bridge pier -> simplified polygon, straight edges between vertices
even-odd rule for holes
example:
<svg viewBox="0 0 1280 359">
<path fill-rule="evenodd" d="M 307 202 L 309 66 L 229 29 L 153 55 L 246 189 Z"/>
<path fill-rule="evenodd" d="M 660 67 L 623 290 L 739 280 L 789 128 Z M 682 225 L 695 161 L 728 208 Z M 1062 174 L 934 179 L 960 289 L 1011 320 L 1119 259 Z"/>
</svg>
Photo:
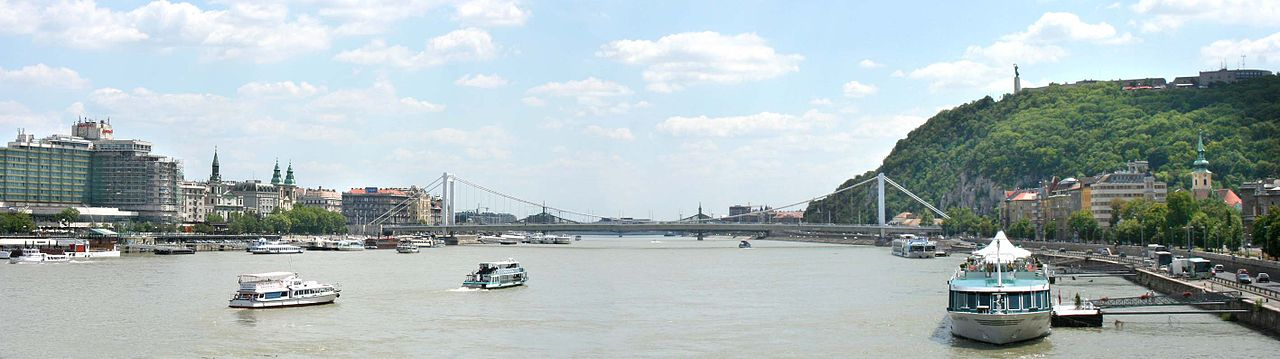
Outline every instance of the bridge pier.
<svg viewBox="0 0 1280 359">
<path fill-rule="evenodd" d="M 700 231 L 697 231 L 696 234 L 696 238 L 699 242 L 700 241 L 704 240 L 704 232 Z"/>
</svg>

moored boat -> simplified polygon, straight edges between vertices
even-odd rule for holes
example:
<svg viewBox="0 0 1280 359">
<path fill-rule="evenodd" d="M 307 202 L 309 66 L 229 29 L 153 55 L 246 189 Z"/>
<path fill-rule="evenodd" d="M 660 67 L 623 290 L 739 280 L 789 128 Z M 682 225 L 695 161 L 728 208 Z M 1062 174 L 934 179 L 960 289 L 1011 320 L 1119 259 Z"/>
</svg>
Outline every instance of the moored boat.
<svg viewBox="0 0 1280 359">
<path fill-rule="evenodd" d="M 914 235 L 908 234 L 902 234 L 892 241 L 892 254 L 902 257 L 911 258 L 931 258 L 935 257 L 936 247 L 936 243 L 926 239 L 919 238 Z"/>
<path fill-rule="evenodd" d="M 364 245 L 361 241 L 351 240 L 341 240 L 336 242 L 335 248 L 339 251 L 362 251 L 366 249 Z"/>
<path fill-rule="evenodd" d="M 300 247 L 281 243 L 278 241 L 271 241 L 264 239 L 259 239 L 254 245 L 249 247 L 248 251 L 253 254 L 292 254 L 303 253 L 303 249 Z"/>
<path fill-rule="evenodd" d="M 402 253 L 406 254 L 413 253 L 419 253 L 420 251 L 419 246 L 409 241 L 405 241 L 400 243 L 396 248 L 397 253 Z"/>
<path fill-rule="evenodd" d="M 10 254 L 9 260 L 11 264 L 32 263 L 47 263 L 70 262 L 70 257 L 65 254 L 56 254 L 42 253 L 39 249 L 31 248 L 23 248 L 20 252 L 15 252 L 17 255 Z"/>
<path fill-rule="evenodd" d="M 523 267 L 518 262 L 513 259 L 509 259 L 505 261 L 487 262 L 480 263 L 478 270 L 469 274 L 462 284 L 466 288 L 492 289 L 523 285 L 527 281 L 528 277 Z"/>
<path fill-rule="evenodd" d="M 1050 300 L 1050 285 L 1046 275 L 1031 256 L 1030 252 L 1014 246 L 1005 236 L 1003 232 L 999 232 L 988 246 L 975 252 L 948 282 L 950 299 L 947 310 L 951 319 L 951 330 L 953 335 L 983 342 L 1000 345 L 1039 338 L 1049 334 L 1052 314 L 1052 304 Z"/>
<path fill-rule="evenodd" d="M 88 241 L 82 239 L 78 239 L 67 245 L 67 249 L 65 252 L 70 258 L 95 258 L 120 257 L 121 253 L 115 245 L 109 250 L 98 250 L 92 249 Z"/>
<path fill-rule="evenodd" d="M 246 274 L 238 276 L 239 288 L 233 295 L 229 302 L 229 307 L 238 308 L 262 308 L 300 306 L 333 303 L 340 295 L 340 290 L 331 285 L 308 280 L 304 281 L 298 278 L 297 273 L 289 272 L 267 272 L 269 273 Z"/>
<path fill-rule="evenodd" d="M 152 249 L 153 254 L 160 255 L 174 255 L 191 254 L 195 254 L 196 250 L 189 247 L 181 246 L 159 246 Z"/>
</svg>

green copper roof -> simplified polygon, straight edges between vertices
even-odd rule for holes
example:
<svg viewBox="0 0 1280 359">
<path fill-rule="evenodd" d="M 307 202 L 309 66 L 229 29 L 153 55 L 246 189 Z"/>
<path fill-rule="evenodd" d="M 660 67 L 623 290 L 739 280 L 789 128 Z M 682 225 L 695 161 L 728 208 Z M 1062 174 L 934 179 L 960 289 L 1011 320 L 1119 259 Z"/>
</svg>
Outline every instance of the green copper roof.
<svg viewBox="0 0 1280 359">
<path fill-rule="evenodd" d="M 1209 163 L 1206 159 L 1204 155 L 1205 151 L 1202 138 L 1202 134 L 1198 135 L 1197 152 L 1197 159 L 1192 163 L 1196 171 L 1208 170 L 1206 168 Z"/>
<path fill-rule="evenodd" d="M 276 185 L 280 185 L 281 183 L 281 176 L 280 169 L 278 164 L 278 160 L 277 160 L 274 167 L 272 181 L 271 179 L 271 184 Z"/>
<path fill-rule="evenodd" d="M 286 175 L 284 182 L 285 185 L 291 186 L 295 185 L 295 181 L 294 174 L 291 163 L 289 163 Z"/>
</svg>

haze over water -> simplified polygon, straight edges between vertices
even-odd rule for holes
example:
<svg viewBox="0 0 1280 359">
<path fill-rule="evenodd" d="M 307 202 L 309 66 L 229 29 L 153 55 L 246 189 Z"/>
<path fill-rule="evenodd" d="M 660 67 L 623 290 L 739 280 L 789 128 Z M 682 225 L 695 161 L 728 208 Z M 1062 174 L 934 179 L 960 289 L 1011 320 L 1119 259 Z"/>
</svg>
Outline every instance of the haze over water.
<svg viewBox="0 0 1280 359">
<path fill-rule="evenodd" d="M 1063 357 L 1264 357 L 1280 349 L 1280 341 L 1210 315 L 1156 315 L 1108 317 L 1105 328 L 1058 328 L 1046 339 L 998 348 L 951 337 L 946 317 L 946 280 L 963 257 L 911 260 L 890 256 L 887 248 L 756 241 L 754 250 L 739 250 L 735 241 L 653 236 L 587 237 L 571 245 L 467 246 L 427 249 L 416 255 L 385 250 L 265 256 L 236 252 L 205 252 L 190 256 L 144 256 L 56 265 L 0 265 L 0 292 L 7 319 L 0 322 L 0 357 L 426 357 L 594 357 L 615 356 L 820 357 L 1058 356 Z M 297 271 L 305 278 L 340 284 L 343 296 L 333 305 L 264 310 L 227 309 L 239 273 Z M 462 279 L 478 262 L 509 258 L 520 260 L 532 277 L 525 287 L 486 291 L 458 291 Z M 1081 289 L 1090 297 L 1138 296 L 1147 290 L 1116 277 L 1060 285 L 1064 299 Z M 1118 330 L 1113 322 L 1117 317 L 1126 323 Z"/>
</svg>

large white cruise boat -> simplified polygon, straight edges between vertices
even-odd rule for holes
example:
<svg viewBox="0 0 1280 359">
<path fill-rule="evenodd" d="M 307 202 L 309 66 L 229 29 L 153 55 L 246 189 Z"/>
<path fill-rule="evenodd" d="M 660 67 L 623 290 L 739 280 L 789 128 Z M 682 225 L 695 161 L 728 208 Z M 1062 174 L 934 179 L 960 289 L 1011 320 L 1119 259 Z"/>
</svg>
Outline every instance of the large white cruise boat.
<svg viewBox="0 0 1280 359">
<path fill-rule="evenodd" d="M 491 289 L 523 285 L 529 279 L 524 269 L 518 262 L 513 259 L 509 259 L 505 261 L 487 262 L 480 263 L 478 270 L 469 274 L 464 281 L 463 286 L 468 288 Z"/>
<path fill-rule="evenodd" d="M 8 258 L 11 264 L 32 263 L 45 263 L 68 262 L 70 261 L 70 257 L 65 254 L 50 254 L 44 253 L 34 248 L 23 248 L 20 253 L 16 252 Z"/>
<path fill-rule="evenodd" d="M 948 282 L 950 299 L 948 307 L 953 335 L 970 339 L 999 345 L 1038 338 L 1049 334 L 1052 312 L 1049 281 L 1043 270 L 1027 250 L 1015 247 L 1006 237 L 1003 232 L 999 232 L 989 245 L 975 252 Z"/>
<path fill-rule="evenodd" d="M 312 281 L 304 281 L 298 278 L 297 273 L 289 272 L 267 272 L 269 273 L 246 274 L 238 276 L 239 288 L 233 295 L 229 302 L 229 307 L 238 308 L 262 308 L 300 306 L 332 303 L 340 294 L 340 290 L 331 285 Z"/>
<path fill-rule="evenodd" d="M 283 244 L 278 241 L 269 241 L 265 239 L 260 239 L 246 250 L 253 254 L 289 254 L 302 253 L 303 249 L 300 247 L 291 245 Z"/>
<path fill-rule="evenodd" d="M 892 241 L 892 254 L 902 257 L 911 258 L 935 258 L 937 243 L 926 239 L 919 238 L 911 234 L 902 234 Z"/>
</svg>

